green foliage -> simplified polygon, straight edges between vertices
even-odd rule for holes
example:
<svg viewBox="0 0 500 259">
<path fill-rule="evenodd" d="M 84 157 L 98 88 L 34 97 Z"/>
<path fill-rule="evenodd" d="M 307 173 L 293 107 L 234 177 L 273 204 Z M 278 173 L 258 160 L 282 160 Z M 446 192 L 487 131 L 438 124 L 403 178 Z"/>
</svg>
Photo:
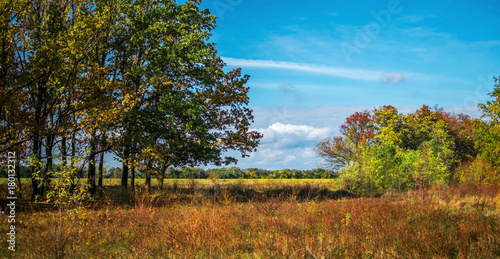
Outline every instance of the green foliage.
<svg viewBox="0 0 500 259">
<path fill-rule="evenodd" d="M 41 175 L 39 170 L 34 172 L 33 178 L 40 182 L 39 189 L 42 185 L 48 189 L 45 197 L 37 195 L 36 199 L 41 200 L 48 203 L 52 203 L 58 210 L 58 214 L 54 215 L 57 220 L 57 225 L 53 226 L 54 235 L 51 237 L 51 241 L 54 245 L 54 248 L 50 250 L 50 257 L 59 258 L 64 258 L 70 249 L 71 229 L 83 222 L 80 220 L 85 217 L 85 208 L 82 203 L 88 199 L 88 191 L 91 186 L 82 184 L 78 181 L 75 182 L 75 176 L 82 165 L 83 157 L 73 157 L 70 166 L 61 166 L 56 170 L 52 171 L 52 169 L 46 170 L 46 175 Z M 47 166 L 34 155 L 29 158 L 29 162 L 37 168 L 43 168 Z"/>
<path fill-rule="evenodd" d="M 88 164 L 88 182 L 91 186 L 91 192 L 95 191 L 97 157 L 105 152 L 113 152 L 123 160 L 122 183 L 126 187 L 129 168 L 145 171 L 147 178 L 154 174 L 162 178 L 167 167 L 196 166 L 202 164 L 226 165 L 236 162 L 236 158 L 222 155 L 229 150 L 234 150 L 247 157 L 258 145 L 262 135 L 250 129 L 253 119 L 252 110 L 247 107 L 249 100 L 247 82 L 250 76 L 241 74 L 241 68 L 225 72 L 225 64 L 217 54 L 215 43 L 209 43 L 211 32 L 215 27 L 215 17 L 206 10 L 199 10 L 200 1 L 192 0 L 183 2 L 150 0 L 142 1 L 42 1 L 35 1 L 1 1 L 0 9 L 0 150 L 23 150 L 46 164 L 45 169 L 32 164 L 32 171 L 39 171 L 41 178 L 33 178 L 33 194 L 44 196 L 50 170 L 55 162 L 52 154 L 61 154 L 61 164 L 67 165 L 72 157 L 84 155 Z"/>
<path fill-rule="evenodd" d="M 391 142 L 397 145 L 401 144 L 403 140 L 404 136 L 407 131 L 404 126 L 404 116 L 398 112 L 396 108 L 392 106 L 383 106 L 377 109 L 374 109 L 374 120 L 377 125 L 378 133 L 375 138 L 382 141 Z"/>
<path fill-rule="evenodd" d="M 168 167 L 196 166 L 202 164 L 226 165 L 236 161 L 235 157 L 226 157 L 221 154 L 230 149 L 239 151 L 244 157 L 256 148 L 262 135 L 248 129 L 253 119 L 251 110 L 245 107 L 248 103 L 248 88 L 244 86 L 248 80 L 248 75 L 242 76 L 240 69 L 234 69 L 226 73 L 223 69 L 225 65 L 217 55 L 214 43 L 208 43 L 210 32 L 215 26 L 215 17 L 209 14 L 208 10 L 199 10 L 198 1 L 188 1 L 180 5 L 172 1 L 161 2 L 155 1 L 132 1 L 125 3 L 124 11 L 121 18 L 123 22 L 117 32 L 113 47 L 117 50 L 111 57 L 116 65 L 115 71 L 122 75 L 120 79 L 125 90 L 120 93 L 122 100 L 130 100 L 132 104 L 123 104 L 122 107 L 132 107 L 124 113 L 116 127 L 122 133 L 113 140 L 114 150 L 123 160 L 125 166 L 138 168 L 162 178 Z"/>
<path fill-rule="evenodd" d="M 468 166 L 462 169 L 459 175 L 460 180 L 471 183 L 478 183 L 492 185 L 500 185 L 499 166 L 500 168 L 500 78 L 494 78 L 496 84 L 493 90 L 489 95 L 492 99 L 484 104 L 479 104 L 478 107 L 482 110 L 485 121 L 480 122 L 474 131 L 475 141 L 475 147 L 478 151 L 478 159 Z"/>
<path fill-rule="evenodd" d="M 482 122 L 480 126 L 475 132 L 477 136 L 476 144 L 476 148 L 480 151 L 479 156 L 482 160 L 487 161 L 492 164 L 496 166 L 500 166 L 500 125 L 496 125 L 492 123 Z"/>
<path fill-rule="evenodd" d="M 338 171 L 338 177 L 339 185 L 346 189 L 350 191 L 355 191 L 353 190 L 359 191 L 366 188 L 365 179 L 363 179 L 364 176 L 361 171 L 361 166 L 356 162 L 350 161 L 347 165 Z"/>
<path fill-rule="evenodd" d="M 495 78 L 496 84 L 493 91 L 489 95 L 493 100 L 488 101 L 484 104 L 478 104 L 479 108 L 483 111 L 483 118 L 487 118 L 487 121 L 480 124 L 480 126 L 476 132 L 477 139 L 476 144 L 476 148 L 480 149 L 479 157 L 484 160 L 489 162 L 493 165 L 500 166 L 500 78 Z"/>
<path fill-rule="evenodd" d="M 464 166 L 459 170 L 455 176 L 458 181 L 473 184 L 479 184 L 487 186 L 496 186 L 500 187 L 500 170 L 489 162 L 481 159 L 477 159 L 468 165 Z"/>
<path fill-rule="evenodd" d="M 457 180 L 464 182 L 476 184 L 495 185 L 500 185 L 500 179 L 498 169 L 500 165 L 500 128 L 499 124 L 500 120 L 500 83 L 499 78 L 494 78 L 496 83 L 493 90 L 489 95 L 493 99 L 477 106 L 482 110 L 483 114 L 482 118 L 487 120 L 475 122 L 472 130 L 468 130 L 469 138 L 473 140 L 477 156 L 477 159 L 461 167 L 455 176 Z"/>
<path fill-rule="evenodd" d="M 237 167 L 222 168 L 206 169 L 189 167 L 175 168 L 171 167 L 166 170 L 166 178 L 187 179 L 208 179 L 206 178 L 215 179 L 330 179 L 338 176 L 332 171 L 319 168 L 308 170 L 285 169 L 277 170 L 270 170 L 255 168 L 242 169 Z"/>
<path fill-rule="evenodd" d="M 89 186 L 80 183 L 78 178 L 75 182 L 75 177 L 82 166 L 83 158 L 75 157 L 73 162 L 73 166 L 65 165 L 67 166 L 62 166 L 56 171 L 49 170 L 50 179 L 47 183 L 47 178 L 42 177 L 39 171 L 34 172 L 34 178 L 40 181 L 40 185 L 44 182 L 48 189 L 45 202 L 49 202 L 61 210 L 71 209 L 77 211 L 82 210 L 80 203 L 86 199 Z M 45 165 L 34 156 L 29 157 L 30 164 L 37 165 L 37 168 L 43 168 Z M 43 198 L 39 196 L 38 199 Z"/>
<path fill-rule="evenodd" d="M 499 125 L 500 123 L 500 77 L 495 77 L 494 79 L 496 84 L 493 90 L 489 95 L 493 100 L 488 101 L 484 104 L 479 104 L 478 106 L 483 112 L 483 117 L 488 118 L 490 123 L 493 125 Z"/>
<path fill-rule="evenodd" d="M 339 172 L 344 188 L 361 193 L 371 193 L 384 191 L 389 189 L 400 190 L 407 190 L 415 188 L 422 188 L 438 182 L 448 183 L 460 164 L 471 160 L 476 152 L 474 148 L 474 131 L 479 123 L 465 115 L 452 115 L 436 108 L 432 109 L 424 105 L 420 110 L 406 115 L 400 114 L 393 106 L 384 106 L 374 110 L 370 115 L 365 112 L 363 117 L 358 113 L 349 117 L 341 128 L 342 137 L 337 137 L 332 140 L 326 140 L 318 143 L 316 150 L 318 154 L 334 165 L 333 168 L 340 168 Z M 364 125 L 370 126 L 359 127 L 359 121 L 365 121 Z M 360 138 L 367 135 L 371 137 Z"/>
</svg>

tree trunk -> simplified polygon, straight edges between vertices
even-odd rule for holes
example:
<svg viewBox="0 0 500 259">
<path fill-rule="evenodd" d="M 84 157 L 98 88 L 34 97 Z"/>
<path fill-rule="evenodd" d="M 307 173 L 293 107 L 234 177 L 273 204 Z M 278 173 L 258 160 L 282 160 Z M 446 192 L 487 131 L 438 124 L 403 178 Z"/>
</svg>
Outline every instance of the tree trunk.
<svg viewBox="0 0 500 259">
<path fill-rule="evenodd" d="M 160 190 L 163 190 L 163 183 L 165 175 L 166 169 L 167 171 L 168 166 L 163 166 L 162 171 L 161 169 L 160 184 Z"/>
<path fill-rule="evenodd" d="M 18 189 L 19 191 L 18 194 L 20 200 L 22 197 L 22 185 L 21 180 L 20 163 L 20 153 L 18 150 L 15 154 L 16 159 L 15 170 L 15 176 L 17 177 L 18 183 Z"/>
<path fill-rule="evenodd" d="M 87 178 L 87 182 L 90 186 L 89 192 L 94 195 L 96 191 L 96 183 L 95 178 L 96 174 L 95 159 L 95 135 L 96 133 L 94 129 L 91 134 L 90 144 L 89 157 L 89 162 Z"/>
<path fill-rule="evenodd" d="M 146 178 L 145 182 L 146 186 L 148 192 L 150 192 L 151 188 L 151 175 L 148 169 L 146 172 Z"/>
<path fill-rule="evenodd" d="M 76 132 L 74 129 L 73 132 L 71 134 L 71 150 L 70 167 L 73 169 L 75 165 L 74 166 L 74 161 L 76 153 Z M 75 176 L 76 176 L 73 172 L 70 176 L 70 181 L 71 183 L 70 188 L 70 192 L 72 193 L 76 185 L 75 184 Z M 74 114 L 73 118 L 74 122 L 76 120 L 76 116 Z"/>
<path fill-rule="evenodd" d="M 101 143 L 100 148 L 101 146 L 101 151 L 99 159 L 99 180 L 98 185 L 101 189 L 103 185 L 103 173 L 104 155 L 104 148 L 106 140 L 106 139 L 104 131 L 101 135 Z"/>
<path fill-rule="evenodd" d="M 99 170 L 98 185 L 101 189 L 103 186 L 103 172 L 104 156 L 104 152 L 102 152 L 100 153 L 99 162 Z"/>
<path fill-rule="evenodd" d="M 72 132 L 71 141 L 71 162 L 70 164 L 73 169 L 74 165 L 74 161 L 76 154 L 76 131 Z"/>
<path fill-rule="evenodd" d="M 61 140 L 61 148 L 62 162 L 62 166 L 65 167 L 67 166 L 67 150 L 66 144 L 67 146 L 67 140 L 66 136 L 63 136 Z"/>
<path fill-rule="evenodd" d="M 134 191 L 135 189 L 135 168 L 136 167 L 132 166 L 131 171 L 131 190 Z"/>
<path fill-rule="evenodd" d="M 121 184 L 122 188 L 126 189 L 127 188 L 128 176 L 128 165 L 129 151 L 129 147 L 127 146 L 125 146 L 124 151 L 124 157 L 123 164 L 122 177 Z"/>
<path fill-rule="evenodd" d="M 54 144 L 54 140 L 55 136 L 51 135 L 46 138 L 45 149 L 46 159 L 46 163 L 47 162 L 44 170 L 42 175 L 43 177 L 43 182 L 41 190 L 42 195 L 45 193 L 46 189 L 50 188 L 51 175 L 50 174 L 53 164 L 53 154 L 52 152 Z"/>
<path fill-rule="evenodd" d="M 31 165 L 32 175 L 32 190 L 31 201 L 34 201 L 37 195 L 41 195 L 39 186 L 40 182 L 37 178 L 36 175 L 38 171 L 39 174 L 40 170 L 40 167 L 38 163 L 34 165 L 33 164 Z M 35 132 L 33 139 L 33 153 L 38 160 L 40 160 L 41 155 L 40 148 L 40 137 L 38 132 Z"/>
</svg>

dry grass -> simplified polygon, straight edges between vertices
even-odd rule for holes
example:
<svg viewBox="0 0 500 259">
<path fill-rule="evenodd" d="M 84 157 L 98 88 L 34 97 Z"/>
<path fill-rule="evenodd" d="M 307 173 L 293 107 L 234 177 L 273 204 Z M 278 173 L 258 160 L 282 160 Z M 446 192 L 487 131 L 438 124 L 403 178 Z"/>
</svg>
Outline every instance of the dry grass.
<svg viewBox="0 0 500 259">
<path fill-rule="evenodd" d="M 297 189 L 290 185 L 280 186 L 259 186 L 242 182 L 221 186 L 220 192 L 212 194 L 202 186 L 177 186 L 177 191 L 167 188 L 164 194 L 155 193 L 136 198 L 132 206 L 111 205 L 98 209 L 88 209 L 73 220 L 66 218 L 61 235 L 57 212 L 27 212 L 18 214 L 18 250 L 13 254 L 6 250 L 7 245 L 4 240 L 0 241 L 0 254 L 20 258 L 183 258 L 394 258 L 494 258 L 500 256 L 500 221 L 498 203 L 498 189 L 464 185 L 457 187 L 436 186 L 432 190 L 382 196 L 378 198 L 320 199 L 320 187 L 299 183 Z M 160 206 L 151 202 L 152 196 L 160 200 L 170 195 L 185 195 L 186 200 L 165 202 Z M 253 190 L 256 198 L 240 201 L 249 190 Z M 298 193 L 311 191 L 309 199 L 297 199 Z M 0 232 L 6 231 L 7 224 L 1 224 Z M 268 193 L 272 188 L 283 192 Z M 186 194 L 191 187 L 192 195 Z"/>
</svg>

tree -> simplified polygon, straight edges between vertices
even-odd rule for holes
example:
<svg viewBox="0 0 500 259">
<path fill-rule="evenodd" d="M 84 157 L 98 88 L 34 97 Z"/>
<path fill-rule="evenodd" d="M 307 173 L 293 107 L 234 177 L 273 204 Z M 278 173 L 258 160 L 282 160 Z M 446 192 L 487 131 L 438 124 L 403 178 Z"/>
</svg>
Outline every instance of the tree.
<svg viewBox="0 0 500 259">
<path fill-rule="evenodd" d="M 479 157 L 497 167 L 500 166 L 500 77 L 494 78 L 496 84 L 493 90 L 489 95 L 493 100 L 488 101 L 484 104 L 479 104 L 478 106 L 483 112 L 482 118 L 486 118 L 488 121 L 481 123 L 479 128 L 475 131 L 478 138 L 476 142 L 476 147 L 479 151 Z"/>
<path fill-rule="evenodd" d="M 403 141 L 403 134 L 405 133 L 404 124 L 404 119 L 403 115 L 399 113 L 395 107 L 388 105 L 386 105 L 374 110 L 374 121 L 376 124 L 378 132 L 375 138 L 381 141 L 391 142 L 398 145 Z"/>
<path fill-rule="evenodd" d="M 315 146 L 315 152 L 324 159 L 336 169 L 342 168 L 350 161 L 356 161 L 357 151 L 360 146 L 365 145 L 370 145 L 374 143 L 375 139 L 374 139 L 377 128 L 375 126 L 373 118 L 371 113 L 367 111 L 362 112 L 357 112 L 347 117 L 344 123 L 340 127 L 341 137 L 333 137 L 335 138 L 321 141 Z"/>
<path fill-rule="evenodd" d="M 244 156 L 256 148 L 262 135 L 248 128 L 253 119 L 252 112 L 248 107 L 248 88 L 244 86 L 250 77 L 241 75 L 240 69 L 224 72 L 225 64 L 217 55 L 214 43 L 208 43 L 210 32 L 215 26 L 215 18 L 206 10 L 199 10 L 200 1 L 192 0 L 179 5 L 174 1 L 145 0 L 141 1 L 121 1 L 81 0 L 77 1 L 2 1 L 0 10 L 1 50 L 0 59 L 1 87 L 0 126 L 2 130 L 0 141 L 0 150 L 25 149 L 40 162 L 32 165 L 32 172 L 40 172 L 42 177 L 33 177 L 33 197 L 44 194 L 50 183 L 54 159 L 60 159 L 63 166 L 79 155 L 84 155 L 87 166 L 87 179 L 92 194 L 96 189 L 96 174 L 97 160 L 102 173 L 103 153 L 112 150 L 123 160 L 122 185 L 126 187 L 130 168 L 132 172 L 140 169 L 148 174 L 164 174 L 167 167 L 213 163 L 217 165 L 236 162 L 236 158 L 223 156 L 227 150 L 236 149 Z"/>
<path fill-rule="evenodd" d="M 169 0 L 162 4 L 158 1 L 135 1 L 129 3 L 123 18 L 124 22 L 122 31 L 118 35 L 118 43 L 116 57 L 123 84 L 137 102 L 123 116 L 119 126 L 115 149 L 118 155 L 124 159 L 122 186 L 126 187 L 128 167 L 152 168 L 156 174 L 163 176 L 168 167 L 211 163 L 217 165 L 236 162 L 235 158 L 223 156 L 224 152 L 230 149 L 238 150 L 244 156 L 255 149 L 261 136 L 258 132 L 248 130 L 253 118 L 250 109 L 245 107 L 248 103 L 248 88 L 244 86 L 249 77 L 241 75 L 240 68 L 224 73 L 224 64 L 217 54 L 214 44 L 208 43 L 210 32 L 215 26 L 215 17 L 210 15 L 208 10 L 200 11 L 197 5 L 200 1 L 188 1 L 182 5 Z"/>
<path fill-rule="evenodd" d="M 477 120 L 472 120 L 464 114 L 454 115 L 444 112 L 444 110 L 423 105 L 417 112 L 405 115 L 401 114 L 393 106 L 384 106 L 374 109 L 373 113 L 356 113 L 348 117 L 341 127 L 342 136 L 335 137 L 332 141 L 328 140 L 317 143 L 317 153 L 337 167 L 341 180 L 347 188 L 364 193 L 385 190 L 389 188 L 400 190 L 427 186 L 438 181 L 448 182 L 459 165 L 470 160 L 476 152 L 473 146 L 475 137 L 473 133 L 478 124 Z"/>
<path fill-rule="evenodd" d="M 10 1 L 3 3 L 3 18 L 9 17 L 10 21 L 2 26 L 10 40 L 4 41 L 7 53 L 2 61 L 6 75 L 2 80 L 2 89 L 12 99 L 6 105 L 2 105 L 1 120 L 6 123 L 8 128 L 5 140 L 11 143 L 2 141 L 2 148 L 8 148 L 29 142 L 28 151 L 39 161 L 45 162 L 33 166 L 32 170 L 41 172 L 42 183 L 36 178 L 32 179 L 33 192 L 32 199 L 37 195 L 43 195 L 49 186 L 51 170 L 55 156 L 54 149 L 64 127 L 66 127 L 76 111 L 72 103 L 78 99 L 75 88 L 82 77 L 82 66 L 85 54 L 82 50 L 93 47 L 94 39 L 100 35 L 94 30 L 100 23 L 90 19 L 92 11 L 88 2 L 82 1 L 69 2 L 65 1 Z M 12 131 L 17 131 L 17 140 L 12 141 Z M 8 124 L 15 121 L 17 125 Z"/>
</svg>

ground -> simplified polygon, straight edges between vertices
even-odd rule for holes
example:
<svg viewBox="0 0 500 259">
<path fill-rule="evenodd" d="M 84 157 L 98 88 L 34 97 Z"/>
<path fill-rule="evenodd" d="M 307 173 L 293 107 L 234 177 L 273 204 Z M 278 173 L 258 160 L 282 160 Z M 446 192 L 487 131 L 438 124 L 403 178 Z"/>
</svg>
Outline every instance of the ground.
<svg viewBox="0 0 500 259">
<path fill-rule="evenodd" d="M 167 180 L 162 191 L 154 189 L 149 195 L 144 189 L 143 182 L 139 181 L 134 193 L 122 193 L 117 185 L 119 181 L 106 181 L 103 196 L 85 205 L 84 209 L 64 208 L 57 210 L 50 206 L 25 203 L 16 216 L 16 252 L 8 251 L 5 239 L 0 241 L 0 254 L 7 258 L 167 258 L 400 258 L 494 258 L 500 256 L 500 200 L 497 188 L 470 185 L 450 186 L 439 185 L 427 190 L 417 190 L 403 193 L 391 192 L 375 197 L 358 197 L 349 193 L 336 190 L 335 180 L 196 180 Z M 0 231 L 6 233 L 8 226 L 5 216 Z M 4 191 L 6 187 L 2 182 L 0 190 Z"/>
</svg>

